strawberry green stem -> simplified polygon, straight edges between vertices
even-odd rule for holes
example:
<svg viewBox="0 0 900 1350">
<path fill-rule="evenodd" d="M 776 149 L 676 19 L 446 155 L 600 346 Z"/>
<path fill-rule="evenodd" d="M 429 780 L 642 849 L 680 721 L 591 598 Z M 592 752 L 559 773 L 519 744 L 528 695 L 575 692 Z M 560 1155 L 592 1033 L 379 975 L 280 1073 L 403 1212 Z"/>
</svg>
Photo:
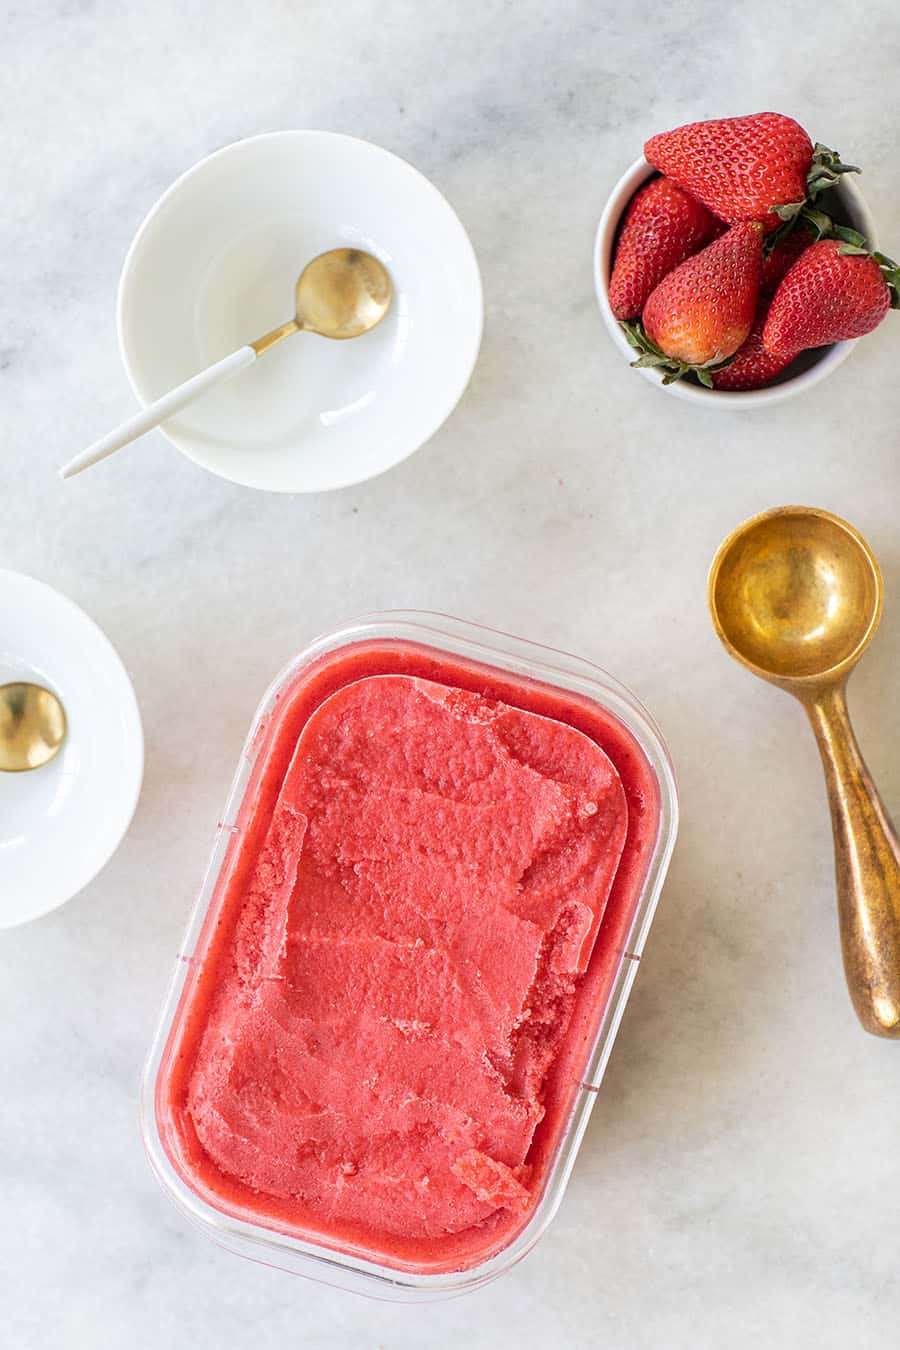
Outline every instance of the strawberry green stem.
<svg viewBox="0 0 900 1350">
<path fill-rule="evenodd" d="M 849 173 L 861 173 L 860 166 L 843 164 L 838 153 L 819 143 L 814 146 L 812 166 L 807 176 L 807 195 L 810 200 L 815 200 L 818 195 L 838 185 L 842 176 Z"/>
<path fill-rule="evenodd" d="M 630 364 L 634 368 L 656 368 L 662 377 L 662 384 L 667 385 L 688 375 L 693 375 L 701 384 L 710 389 L 714 388 L 712 373 L 729 365 L 735 357 L 731 356 L 722 361 L 707 363 L 703 365 L 693 365 L 667 355 L 649 338 L 639 320 L 629 322 L 621 320 L 620 325 L 629 343 L 639 354 L 637 359 Z"/>
<path fill-rule="evenodd" d="M 900 265 L 881 252 L 871 250 L 865 237 L 860 233 L 848 227 L 835 225 L 833 229 L 834 236 L 842 241 L 838 251 L 842 255 L 871 257 L 879 266 L 891 296 L 891 308 L 900 309 Z"/>
<path fill-rule="evenodd" d="M 830 216 L 816 207 L 817 200 L 825 192 L 837 186 L 845 174 L 862 172 L 858 166 L 843 164 L 839 154 L 818 142 L 814 147 L 811 167 L 807 175 L 807 194 L 803 200 L 771 207 L 784 223 L 765 238 L 763 249 L 765 257 L 795 228 L 800 224 L 819 239 L 832 236 L 836 231 Z"/>
</svg>

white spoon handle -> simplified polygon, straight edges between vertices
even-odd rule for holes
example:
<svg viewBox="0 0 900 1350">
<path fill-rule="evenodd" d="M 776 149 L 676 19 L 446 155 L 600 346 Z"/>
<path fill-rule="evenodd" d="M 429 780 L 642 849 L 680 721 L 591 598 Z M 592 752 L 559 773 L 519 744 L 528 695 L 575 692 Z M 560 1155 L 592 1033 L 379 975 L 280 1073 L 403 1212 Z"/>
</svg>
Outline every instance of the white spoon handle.
<svg viewBox="0 0 900 1350">
<path fill-rule="evenodd" d="M 76 456 L 59 471 L 63 479 L 70 478 L 129 444 L 157 426 L 213 388 L 219 385 L 257 360 L 257 352 L 248 344 L 174 388 Z"/>
</svg>

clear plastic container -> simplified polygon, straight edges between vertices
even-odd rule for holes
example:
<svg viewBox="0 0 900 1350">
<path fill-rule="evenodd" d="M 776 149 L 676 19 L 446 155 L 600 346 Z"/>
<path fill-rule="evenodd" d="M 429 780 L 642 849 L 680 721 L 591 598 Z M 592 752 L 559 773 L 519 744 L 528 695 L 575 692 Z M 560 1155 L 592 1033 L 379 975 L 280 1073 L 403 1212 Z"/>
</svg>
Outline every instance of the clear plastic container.
<svg viewBox="0 0 900 1350">
<path fill-rule="evenodd" d="M 251 727 L 215 839 L 211 859 L 189 923 L 143 1078 L 141 1101 L 142 1130 L 150 1162 L 160 1182 L 179 1208 L 221 1245 L 244 1256 L 333 1285 L 387 1300 L 412 1301 L 452 1296 L 480 1286 L 510 1268 L 530 1250 L 546 1230 L 562 1200 L 627 1001 L 673 849 L 677 825 L 677 801 L 674 774 L 666 746 L 652 719 L 631 693 L 602 670 L 581 659 L 438 614 L 391 612 L 368 617 L 320 637 L 296 657 L 266 692 Z M 565 1080 L 566 1104 L 536 1172 L 535 1198 L 518 1231 L 484 1259 L 457 1269 L 428 1269 L 373 1260 L 363 1253 L 309 1240 L 207 1192 L 181 1163 L 166 1124 L 167 1085 L 227 893 L 228 876 L 240 857 L 243 830 L 255 802 L 266 754 L 295 691 L 330 682 L 326 693 L 356 677 L 340 678 L 349 658 L 386 663 L 386 674 L 411 653 L 447 659 L 476 689 L 481 674 L 494 687 L 505 686 L 503 701 L 528 708 L 529 700 L 556 700 L 559 718 L 576 726 L 580 715 L 603 714 L 625 756 L 638 755 L 645 782 L 655 784 L 655 830 L 648 824 L 615 902 L 617 879 L 604 915 L 586 977 L 578 1046 L 566 1061 L 574 1068 Z"/>
</svg>

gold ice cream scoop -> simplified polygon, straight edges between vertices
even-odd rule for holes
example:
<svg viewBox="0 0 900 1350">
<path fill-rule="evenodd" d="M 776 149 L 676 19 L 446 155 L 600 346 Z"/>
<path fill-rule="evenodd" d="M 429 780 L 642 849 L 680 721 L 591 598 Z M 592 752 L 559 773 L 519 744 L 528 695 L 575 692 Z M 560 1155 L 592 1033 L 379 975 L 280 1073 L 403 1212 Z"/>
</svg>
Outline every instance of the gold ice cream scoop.
<svg viewBox="0 0 900 1350">
<path fill-rule="evenodd" d="M 846 680 L 875 634 L 882 611 L 882 580 L 877 561 L 863 538 L 850 524 L 823 510 L 789 505 L 749 519 L 725 540 L 714 557 L 709 578 L 709 603 L 716 632 L 730 654 L 755 674 L 799 698 L 811 723 L 823 763 L 833 828 L 838 909 L 844 965 L 851 999 L 863 1028 L 878 1036 L 900 1039 L 900 843 L 860 752 L 846 709 Z"/>
</svg>

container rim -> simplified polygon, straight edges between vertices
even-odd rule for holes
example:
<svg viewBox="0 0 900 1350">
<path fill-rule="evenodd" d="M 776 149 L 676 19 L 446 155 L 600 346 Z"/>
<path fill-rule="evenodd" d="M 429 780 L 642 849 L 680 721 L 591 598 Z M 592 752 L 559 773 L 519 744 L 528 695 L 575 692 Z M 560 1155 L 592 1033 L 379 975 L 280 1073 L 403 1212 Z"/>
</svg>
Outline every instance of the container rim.
<svg viewBox="0 0 900 1350">
<path fill-rule="evenodd" d="M 639 698 L 595 663 L 491 628 L 431 611 L 391 610 L 368 614 L 322 634 L 301 650 L 275 677 L 259 704 L 242 751 L 200 890 L 194 903 L 141 1080 L 140 1123 L 146 1154 L 161 1186 L 184 1215 L 225 1248 L 255 1260 L 372 1297 L 407 1302 L 451 1297 L 479 1287 L 520 1261 L 543 1235 L 559 1208 L 600 1086 L 637 970 L 674 847 L 678 821 L 678 794 L 673 764 L 659 728 Z M 262 740 L 260 733 L 283 691 L 303 670 L 343 647 L 369 641 L 410 641 L 581 695 L 614 715 L 635 738 L 659 784 L 658 829 L 606 1001 L 563 1134 L 547 1172 L 543 1192 L 528 1222 L 507 1246 L 475 1266 L 452 1272 L 414 1272 L 339 1251 L 224 1213 L 196 1192 L 175 1170 L 162 1141 L 156 1115 L 156 1088 L 160 1068 L 212 895 L 232 839 L 233 828 Z"/>
</svg>

